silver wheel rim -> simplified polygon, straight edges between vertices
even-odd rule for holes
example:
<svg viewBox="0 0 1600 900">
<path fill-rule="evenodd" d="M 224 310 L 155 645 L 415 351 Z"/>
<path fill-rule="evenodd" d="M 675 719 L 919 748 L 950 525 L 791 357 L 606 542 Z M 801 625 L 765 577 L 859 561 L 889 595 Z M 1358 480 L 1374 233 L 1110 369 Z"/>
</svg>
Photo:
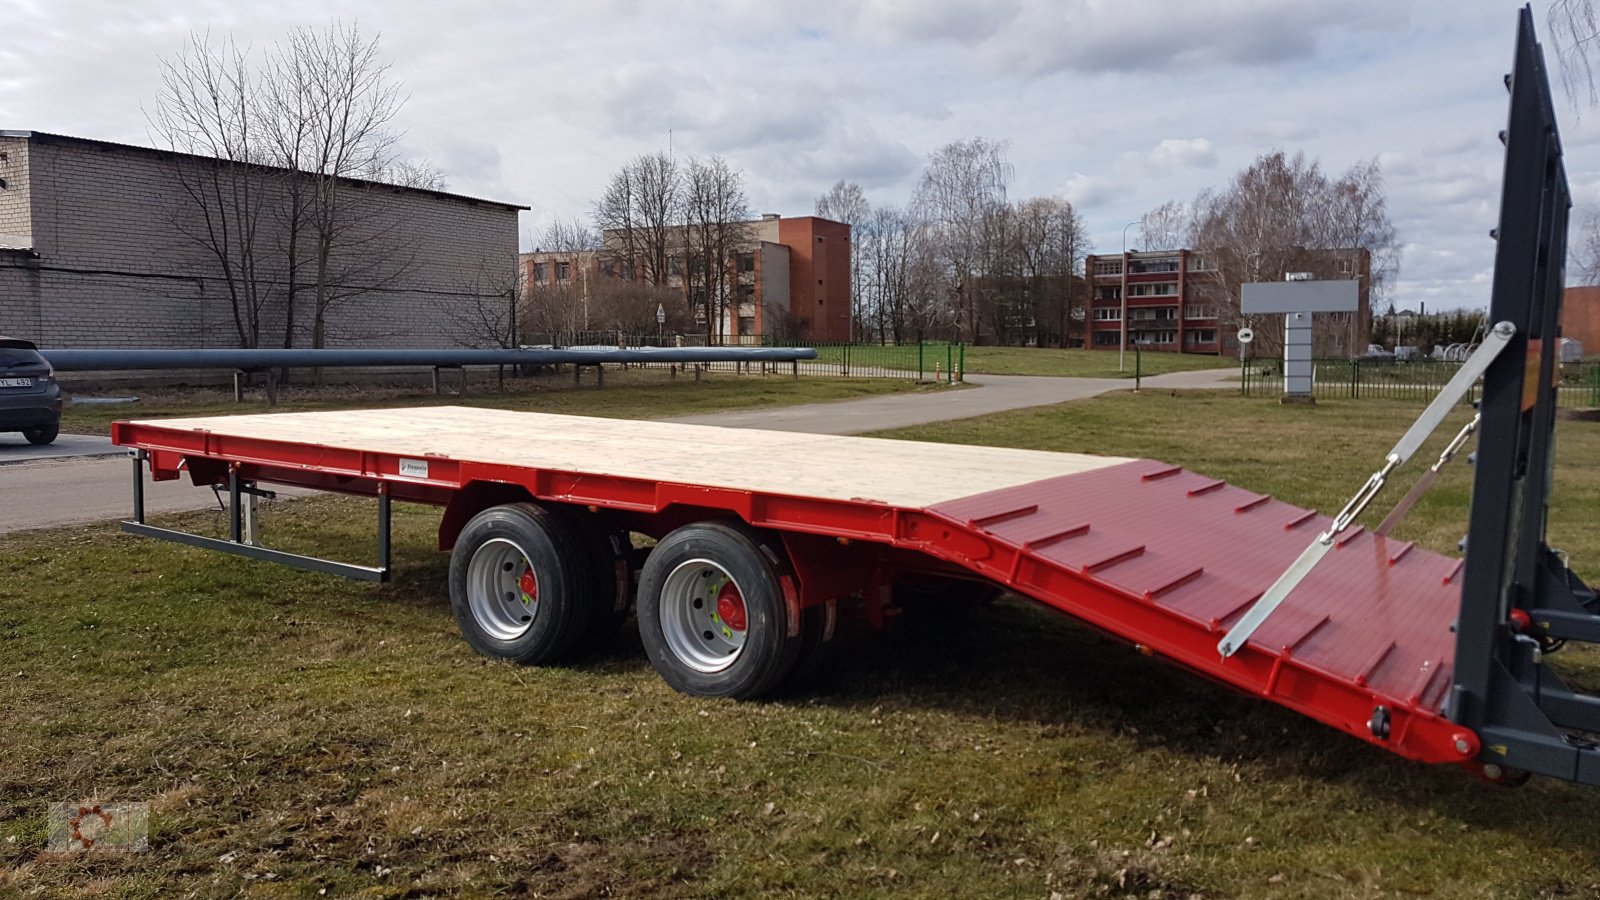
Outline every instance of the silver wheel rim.
<svg viewBox="0 0 1600 900">
<path fill-rule="evenodd" d="M 730 589 L 737 598 L 739 611 L 747 616 L 742 590 L 727 571 L 711 560 L 694 559 L 680 564 L 667 575 L 661 591 L 659 617 L 666 645 L 673 655 L 684 665 L 698 673 L 713 674 L 726 670 L 738 659 L 746 640 L 748 621 L 719 614 L 719 597 L 725 597 Z"/>
<path fill-rule="evenodd" d="M 488 636 L 501 641 L 513 641 L 525 635 L 531 628 L 538 612 L 538 579 L 526 552 L 512 541 L 502 538 L 492 538 L 477 547 L 467 565 L 466 586 L 469 608 L 474 619 Z M 533 588 L 531 593 L 524 590 L 523 578 L 526 574 Z"/>
</svg>

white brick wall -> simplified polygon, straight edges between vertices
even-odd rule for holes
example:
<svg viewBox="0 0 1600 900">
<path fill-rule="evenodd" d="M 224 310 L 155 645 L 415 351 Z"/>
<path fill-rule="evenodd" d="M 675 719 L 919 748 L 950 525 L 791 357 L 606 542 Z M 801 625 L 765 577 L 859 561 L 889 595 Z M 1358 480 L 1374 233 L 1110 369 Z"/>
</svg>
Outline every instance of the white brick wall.
<svg viewBox="0 0 1600 900">
<path fill-rule="evenodd" d="M 0 174 L 9 186 L 0 192 L 0 233 L 30 235 L 38 259 L 0 251 L 0 333 L 31 339 L 51 348 L 232 347 L 240 343 L 220 264 L 184 232 L 203 227 L 185 189 L 204 168 L 194 157 L 36 135 L 29 139 L 0 137 Z M 330 308 L 328 331 L 329 346 L 449 347 L 461 333 L 467 308 L 478 302 L 474 294 L 494 294 L 516 276 L 517 214 L 513 207 L 377 186 L 347 191 L 360 242 L 342 262 L 371 271 L 351 280 L 364 290 Z M 283 346 L 283 270 L 262 272 L 267 287 L 261 346 Z M 308 346 L 312 300 L 308 290 L 300 298 L 295 346 Z M 273 249 L 286 242 L 276 217 L 268 215 L 257 246 Z"/>
</svg>

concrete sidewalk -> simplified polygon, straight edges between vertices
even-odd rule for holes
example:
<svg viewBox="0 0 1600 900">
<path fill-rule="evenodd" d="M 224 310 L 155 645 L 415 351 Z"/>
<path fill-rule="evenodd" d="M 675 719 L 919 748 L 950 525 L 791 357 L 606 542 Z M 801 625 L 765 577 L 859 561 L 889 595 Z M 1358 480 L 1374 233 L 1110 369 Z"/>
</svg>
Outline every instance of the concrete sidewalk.
<svg viewBox="0 0 1600 900">
<path fill-rule="evenodd" d="M 860 400 L 697 415 L 664 420 L 683 423 L 824 434 L 852 434 L 966 418 L 1024 408 L 1084 399 L 1117 390 L 1133 390 L 1133 379 L 989 375 L 968 375 L 968 388 L 906 395 L 891 395 Z M 1226 368 L 1166 374 L 1142 379 L 1143 390 L 1200 389 L 1227 389 L 1238 372 Z"/>
</svg>

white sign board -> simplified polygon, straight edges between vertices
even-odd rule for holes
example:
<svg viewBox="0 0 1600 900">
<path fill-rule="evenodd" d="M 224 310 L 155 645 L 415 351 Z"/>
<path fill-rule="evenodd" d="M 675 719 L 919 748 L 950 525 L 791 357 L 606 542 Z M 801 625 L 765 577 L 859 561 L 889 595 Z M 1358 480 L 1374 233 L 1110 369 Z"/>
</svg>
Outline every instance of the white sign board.
<svg viewBox="0 0 1600 900">
<path fill-rule="evenodd" d="M 1358 286 L 1356 280 L 1325 280 L 1321 281 L 1271 282 L 1244 284 L 1241 291 L 1241 311 L 1248 314 L 1346 312 L 1356 312 L 1359 304 Z"/>
</svg>

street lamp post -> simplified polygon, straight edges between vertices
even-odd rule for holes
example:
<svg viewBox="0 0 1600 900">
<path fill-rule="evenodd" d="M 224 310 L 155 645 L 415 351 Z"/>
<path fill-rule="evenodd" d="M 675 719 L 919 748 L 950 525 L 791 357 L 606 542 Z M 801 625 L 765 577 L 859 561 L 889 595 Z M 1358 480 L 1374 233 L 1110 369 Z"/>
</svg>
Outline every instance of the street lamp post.
<svg viewBox="0 0 1600 900">
<path fill-rule="evenodd" d="M 1127 295 L 1128 283 L 1127 279 L 1128 269 L 1127 230 L 1141 223 L 1137 222 L 1125 224 L 1122 234 L 1122 254 L 1120 266 L 1121 277 L 1120 302 L 1119 374 L 1125 371 L 1125 353 L 1128 340 L 1128 308 Z"/>
</svg>

